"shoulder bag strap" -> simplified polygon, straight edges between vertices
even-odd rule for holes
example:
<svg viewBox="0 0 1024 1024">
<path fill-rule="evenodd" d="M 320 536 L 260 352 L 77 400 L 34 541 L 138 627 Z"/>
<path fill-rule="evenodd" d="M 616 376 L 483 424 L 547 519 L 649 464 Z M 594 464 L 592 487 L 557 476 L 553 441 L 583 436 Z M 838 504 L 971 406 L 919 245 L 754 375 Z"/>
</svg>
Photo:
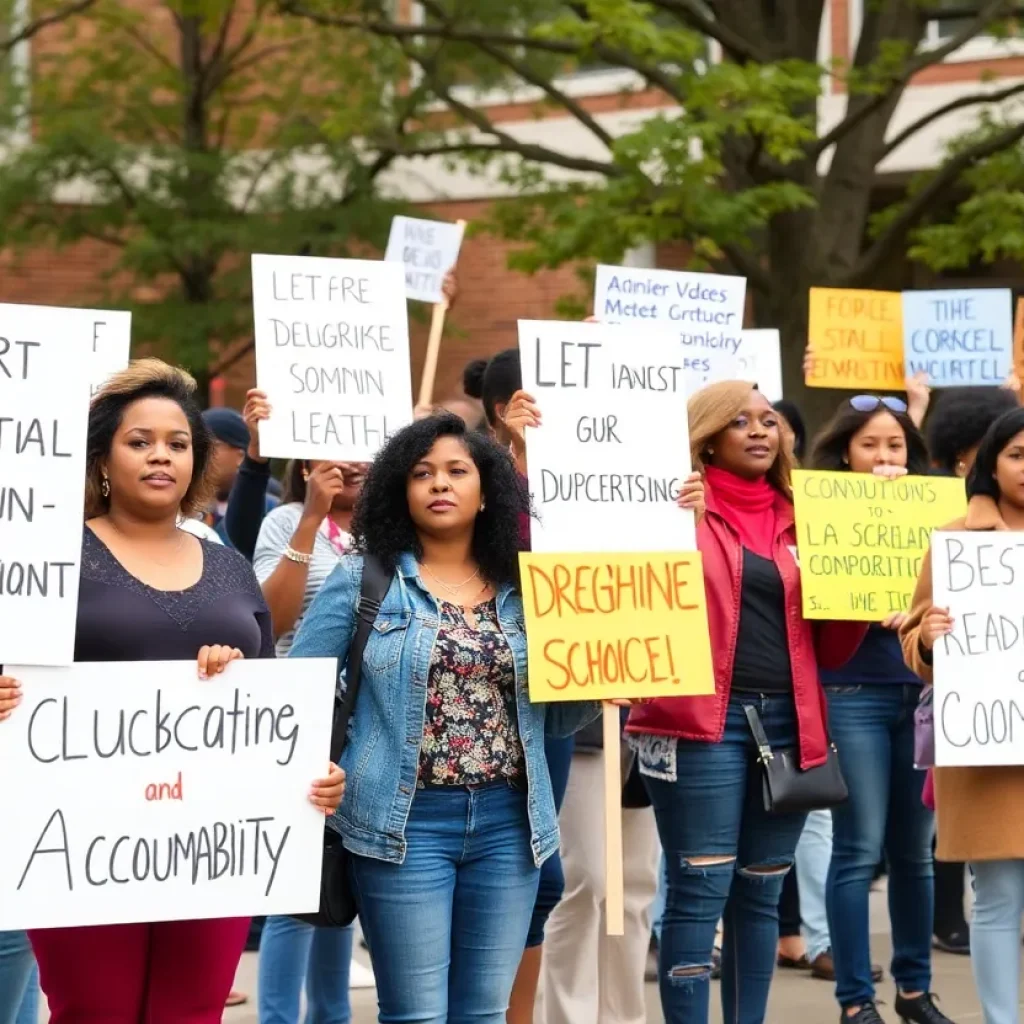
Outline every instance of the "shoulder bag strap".
<svg viewBox="0 0 1024 1024">
<path fill-rule="evenodd" d="M 749 726 L 759 750 L 759 761 L 764 764 L 771 760 L 773 756 L 770 744 L 764 731 L 760 717 L 756 708 L 748 704 L 744 707 Z"/>
<path fill-rule="evenodd" d="M 392 578 L 376 558 L 368 554 L 364 556 L 360 596 L 357 608 L 357 619 L 355 631 L 349 649 L 346 667 L 346 687 L 343 696 L 336 702 L 331 741 L 331 761 L 338 764 L 346 743 L 349 724 L 355 707 L 360 683 L 364 651 L 383 600 L 390 586 Z"/>
</svg>

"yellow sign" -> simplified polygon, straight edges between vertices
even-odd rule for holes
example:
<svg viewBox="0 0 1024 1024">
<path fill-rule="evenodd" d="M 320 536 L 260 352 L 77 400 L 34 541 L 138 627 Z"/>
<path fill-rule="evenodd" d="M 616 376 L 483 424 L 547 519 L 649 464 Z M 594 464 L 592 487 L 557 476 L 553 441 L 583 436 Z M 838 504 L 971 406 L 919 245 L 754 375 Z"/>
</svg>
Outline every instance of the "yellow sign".
<svg viewBox="0 0 1024 1024">
<path fill-rule="evenodd" d="M 902 293 L 876 291 L 811 288 L 808 335 L 809 358 L 806 368 L 806 384 L 811 387 L 874 391 L 903 390 L 905 385 L 902 304 Z"/>
<path fill-rule="evenodd" d="M 520 557 L 528 645 L 530 698 L 536 702 L 641 698 L 713 694 L 714 686 L 701 555 L 696 552 L 645 554 L 556 554 L 522 553 Z"/>
<path fill-rule="evenodd" d="M 892 482 L 863 473 L 795 471 L 793 483 L 804 613 L 807 618 L 880 622 L 894 612 L 907 611 L 933 531 L 965 514 L 966 494 L 963 479 L 907 476 Z"/>
</svg>

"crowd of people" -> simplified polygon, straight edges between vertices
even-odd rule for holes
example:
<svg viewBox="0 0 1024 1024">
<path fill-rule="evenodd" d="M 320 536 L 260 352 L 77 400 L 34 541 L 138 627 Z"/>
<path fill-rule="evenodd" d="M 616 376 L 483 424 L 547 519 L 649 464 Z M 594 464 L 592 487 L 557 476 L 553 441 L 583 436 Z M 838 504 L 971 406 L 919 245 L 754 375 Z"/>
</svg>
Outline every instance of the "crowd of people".
<svg viewBox="0 0 1024 1024">
<path fill-rule="evenodd" d="M 716 978 L 725 1024 L 761 1024 L 777 968 L 832 981 L 842 1022 L 880 1024 L 877 989 L 886 971 L 871 962 L 868 895 L 879 873 L 887 873 L 896 1012 L 906 1024 L 949 1024 L 932 991 L 932 948 L 971 955 L 986 1024 L 1017 1021 L 1024 854 L 1013 812 L 1022 769 L 916 769 L 913 715 L 931 680 L 932 647 L 951 626 L 947 612 L 933 606 L 927 558 L 911 610 L 872 624 L 804 619 L 791 481 L 794 466 L 884 477 L 931 473 L 963 477 L 970 502 L 961 529 L 1024 529 L 1024 417 L 1015 388 L 952 389 L 932 403 L 924 380 L 908 380 L 908 399 L 853 394 L 813 440 L 792 403 L 771 404 L 750 381 L 711 384 L 688 399 L 692 473 L 677 495 L 681 512 L 694 514 L 703 565 L 716 690 L 712 696 L 621 702 L 625 936 L 606 935 L 599 704 L 531 704 L 517 555 L 530 546 L 531 501 L 526 482 L 529 431 L 542 428 L 543 407 L 522 389 L 518 349 L 466 368 L 465 391 L 479 407 L 425 410 L 387 442 L 372 464 L 292 461 L 279 486 L 259 445 L 259 423 L 275 415 L 262 391 L 250 390 L 244 410 L 200 409 L 188 374 L 154 360 L 139 360 L 110 380 L 91 403 L 76 661 L 195 659 L 198 675 L 213 680 L 240 658 L 348 657 L 366 564 L 381 566 L 391 580 L 362 655 L 361 685 L 344 757 L 312 785 L 310 798 L 344 840 L 383 1022 L 639 1024 L 645 1020 L 645 976 L 650 948 L 667 1024 L 707 1024 Z M 262 1024 L 345 1024 L 355 932 L 280 916 L 261 921 L 215 920 L 0 933 L 0 1024 L 35 1024 L 40 986 L 54 1024 L 212 1024 L 247 995 L 231 990 L 245 944 L 259 946 L 258 1013 Z M 753 721 L 773 748 L 796 748 L 803 770 L 838 756 L 849 798 L 831 811 L 769 813 L 762 798 Z M 18 713 L 20 684 L 0 674 L 0 723 Z M 965 862 L 978 887 L 972 928 L 964 914 Z"/>
</svg>

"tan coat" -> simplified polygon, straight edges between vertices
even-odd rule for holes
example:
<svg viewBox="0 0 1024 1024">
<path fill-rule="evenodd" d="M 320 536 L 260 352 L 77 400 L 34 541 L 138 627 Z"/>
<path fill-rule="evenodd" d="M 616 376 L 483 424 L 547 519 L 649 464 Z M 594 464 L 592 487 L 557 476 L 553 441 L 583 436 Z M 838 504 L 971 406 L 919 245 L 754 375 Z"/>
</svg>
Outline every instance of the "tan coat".
<svg viewBox="0 0 1024 1024">
<path fill-rule="evenodd" d="M 935 768 L 935 792 L 937 819 L 937 858 L 942 861 L 965 862 L 1024 858 L 1024 766 Z M 931 658 L 923 652 L 919 642 L 920 625 L 924 615 L 933 604 L 931 559 L 924 560 L 908 618 L 900 632 L 906 664 L 928 684 L 933 680 Z M 974 497 L 969 504 L 967 516 L 947 526 L 945 530 L 1006 530 L 996 504 L 989 498 Z"/>
</svg>

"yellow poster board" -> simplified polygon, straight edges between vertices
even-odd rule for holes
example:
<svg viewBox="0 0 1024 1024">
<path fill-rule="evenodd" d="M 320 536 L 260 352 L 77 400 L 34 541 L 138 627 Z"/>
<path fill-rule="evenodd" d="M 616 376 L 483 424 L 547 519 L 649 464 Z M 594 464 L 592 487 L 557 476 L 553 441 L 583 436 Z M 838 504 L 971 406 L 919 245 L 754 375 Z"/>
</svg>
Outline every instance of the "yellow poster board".
<svg viewBox="0 0 1024 1024">
<path fill-rule="evenodd" d="M 696 552 L 675 553 L 589 554 L 521 553 L 520 558 L 528 646 L 530 699 L 537 702 L 627 699 L 713 694 L 714 684 L 701 555 Z"/>
<path fill-rule="evenodd" d="M 808 338 L 809 358 L 804 382 L 810 387 L 873 391 L 903 390 L 905 385 L 902 302 L 902 293 L 862 290 L 811 288 L 810 295 Z"/>
<path fill-rule="evenodd" d="M 965 482 L 958 478 L 907 476 L 891 482 L 866 473 L 795 471 L 793 475 L 794 499 L 805 618 L 880 622 L 892 613 L 908 611 L 923 559 L 930 545 L 932 531 L 966 514 Z"/>
</svg>

